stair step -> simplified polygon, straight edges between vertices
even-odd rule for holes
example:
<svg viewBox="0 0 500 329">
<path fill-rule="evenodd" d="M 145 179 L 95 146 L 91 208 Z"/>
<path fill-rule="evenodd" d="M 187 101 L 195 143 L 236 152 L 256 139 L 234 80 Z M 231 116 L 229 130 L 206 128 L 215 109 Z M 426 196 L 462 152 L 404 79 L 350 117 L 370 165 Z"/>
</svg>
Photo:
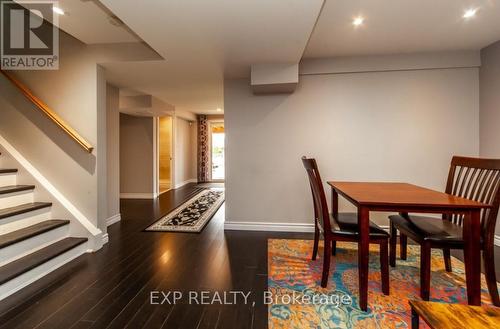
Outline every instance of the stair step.
<svg viewBox="0 0 500 329">
<path fill-rule="evenodd" d="M 27 227 L 22 229 L 17 230 L 0 236 L 0 249 L 44 233 L 62 226 L 69 224 L 71 222 L 68 220 L 47 220 Z"/>
<path fill-rule="evenodd" d="M 78 238 L 68 237 L 30 254 L 12 262 L 0 267 L 0 285 L 1 285 L 14 278 L 33 269 L 42 264 L 58 256 L 87 241 L 87 238 Z"/>
<path fill-rule="evenodd" d="M 39 202 L 34 202 L 36 203 L 31 203 L 23 204 L 18 206 L 1 209 L 0 210 L 0 219 L 22 214 L 36 210 L 45 208 L 53 206 L 52 205 L 52 203 Z"/>
<path fill-rule="evenodd" d="M 8 186 L 0 187 L 0 195 L 24 191 L 32 190 L 36 187 L 33 185 L 10 185 L 12 186 Z"/>
<path fill-rule="evenodd" d="M 16 173 L 18 172 L 18 169 L 0 169 L 0 174 Z"/>
</svg>

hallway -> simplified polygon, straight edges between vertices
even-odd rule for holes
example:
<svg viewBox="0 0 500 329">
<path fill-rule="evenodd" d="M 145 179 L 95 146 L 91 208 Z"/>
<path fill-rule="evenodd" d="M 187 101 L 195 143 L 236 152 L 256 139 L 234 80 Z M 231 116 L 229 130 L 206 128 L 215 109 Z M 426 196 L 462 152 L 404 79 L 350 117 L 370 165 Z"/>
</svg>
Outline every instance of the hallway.
<svg viewBox="0 0 500 329">
<path fill-rule="evenodd" d="M 95 254 L 86 254 L 52 273 L 2 302 L 0 308 L 0 328 L 221 328 L 267 328 L 267 307 L 262 304 L 262 292 L 267 288 L 267 238 L 272 237 L 304 237 L 304 234 L 224 231 L 224 205 L 200 234 L 142 232 L 144 228 L 180 204 L 200 188 L 195 184 L 190 184 L 182 188 L 166 192 L 155 202 L 148 200 L 121 200 L 122 222 L 109 227 L 110 242 Z M 150 291 L 181 291 L 186 292 L 190 290 L 220 292 L 232 290 L 251 292 L 248 305 L 187 305 L 183 302 L 176 305 L 150 305 Z"/>
</svg>

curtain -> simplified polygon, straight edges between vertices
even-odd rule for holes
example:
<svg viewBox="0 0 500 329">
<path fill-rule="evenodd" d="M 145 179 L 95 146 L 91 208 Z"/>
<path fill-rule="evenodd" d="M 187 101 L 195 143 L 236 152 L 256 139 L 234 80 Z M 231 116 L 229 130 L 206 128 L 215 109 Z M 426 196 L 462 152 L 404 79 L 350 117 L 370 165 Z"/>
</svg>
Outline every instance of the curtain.
<svg viewBox="0 0 500 329">
<path fill-rule="evenodd" d="M 207 182 L 209 179 L 209 157 L 208 132 L 208 123 L 206 115 L 198 115 L 198 183 Z"/>
</svg>

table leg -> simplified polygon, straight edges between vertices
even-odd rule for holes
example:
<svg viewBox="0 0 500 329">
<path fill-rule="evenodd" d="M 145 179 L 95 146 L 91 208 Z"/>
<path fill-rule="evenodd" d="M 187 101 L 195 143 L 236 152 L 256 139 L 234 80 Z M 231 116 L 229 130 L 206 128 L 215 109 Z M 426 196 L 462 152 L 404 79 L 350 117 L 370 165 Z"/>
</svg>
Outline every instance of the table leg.
<svg viewBox="0 0 500 329">
<path fill-rule="evenodd" d="M 411 328 L 414 329 L 418 329 L 419 327 L 419 316 L 418 314 L 412 306 L 411 308 Z"/>
<path fill-rule="evenodd" d="M 480 237 L 480 209 L 471 211 L 465 216 L 463 226 L 463 233 L 465 244 L 464 248 L 465 270 L 466 274 L 467 294 L 469 305 L 481 305 L 481 295 L 480 276 L 481 272 Z"/>
<path fill-rule="evenodd" d="M 367 311 L 368 287 L 368 271 L 369 249 L 369 210 L 364 207 L 358 207 L 358 225 L 360 232 L 360 236 L 358 244 L 358 260 L 359 282 L 359 305 L 362 311 Z"/>
<path fill-rule="evenodd" d="M 331 206 L 332 211 L 332 215 L 334 218 L 338 218 L 338 195 L 337 191 L 333 188 L 332 187 Z"/>
</svg>

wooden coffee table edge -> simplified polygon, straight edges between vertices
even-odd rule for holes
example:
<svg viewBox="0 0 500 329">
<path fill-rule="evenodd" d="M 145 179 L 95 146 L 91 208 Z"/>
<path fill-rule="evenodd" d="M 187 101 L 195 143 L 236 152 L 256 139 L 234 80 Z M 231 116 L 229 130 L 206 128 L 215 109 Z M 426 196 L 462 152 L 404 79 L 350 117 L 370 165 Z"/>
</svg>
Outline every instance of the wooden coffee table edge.
<svg viewBox="0 0 500 329">
<path fill-rule="evenodd" d="M 429 319 L 429 315 L 427 311 L 430 306 L 434 305 L 438 307 L 442 307 L 446 305 L 450 305 L 454 311 L 461 311 L 466 312 L 469 310 L 475 310 L 486 315 L 491 315 L 491 317 L 497 316 L 498 324 L 494 323 L 491 327 L 486 324 L 482 325 L 480 328 L 500 328 L 500 307 L 490 306 L 474 306 L 458 304 L 454 304 L 441 302 L 435 302 L 416 300 L 408 300 L 411 308 L 412 328 L 418 328 L 418 324 L 419 318 L 422 318 L 427 325 L 432 328 L 436 328 L 434 323 Z M 468 325 L 464 321 L 463 326 Z"/>
</svg>

